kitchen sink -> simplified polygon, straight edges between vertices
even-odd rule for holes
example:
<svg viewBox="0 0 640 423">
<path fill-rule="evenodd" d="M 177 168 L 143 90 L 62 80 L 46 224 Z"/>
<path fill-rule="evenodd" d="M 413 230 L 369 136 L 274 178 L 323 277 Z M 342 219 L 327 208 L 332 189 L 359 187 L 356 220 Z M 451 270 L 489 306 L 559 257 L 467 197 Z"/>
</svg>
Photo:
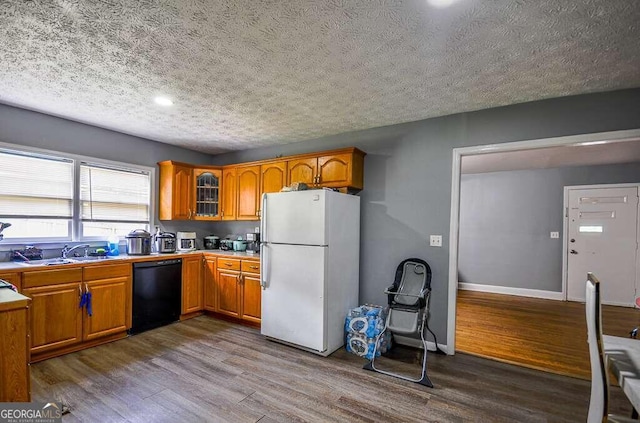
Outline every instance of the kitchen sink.
<svg viewBox="0 0 640 423">
<path fill-rule="evenodd" d="M 99 261 L 108 260 L 112 258 L 105 256 L 84 256 L 82 257 L 72 257 L 67 259 L 67 260 L 71 260 L 73 262 L 88 262 Z"/>
<path fill-rule="evenodd" d="M 32 260 L 28 262 L 19 262 L 19 264 L 30 266 L 40 266 L 57 265 L 74 263 L 74 261 L 70 259 L 58 258 L 52 258 L 50 259 L 36 260 Z"/>
<path fill-rule="evenodd" d="M 46 266 L 68 264 L 78 263 L 85 262 L 92 262 L 97 261 L 108 260 L 110 257 L 98 256 L 94 257 L 89 256 L 85 257 L 61 258 L 60 257 L 40 260 L 32 260 L 28 262 L 15 262 L 27 266 Z"/>
</svg>

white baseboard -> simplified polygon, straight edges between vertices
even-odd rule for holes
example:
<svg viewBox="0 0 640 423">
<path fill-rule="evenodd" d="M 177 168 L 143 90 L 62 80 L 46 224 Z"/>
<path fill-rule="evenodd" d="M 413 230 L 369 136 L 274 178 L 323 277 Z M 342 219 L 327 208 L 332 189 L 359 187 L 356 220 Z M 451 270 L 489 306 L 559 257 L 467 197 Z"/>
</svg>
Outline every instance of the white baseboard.
<svg viewBox="0 0 640 423">
<path fill-rule="evenodd" d="M 400 335 L 394 334 L 393 337 L 394 342 L 398 343 L 398 344 L 417 348 L 421 349 L 423 348 L 422 341 L 418 339 L 406 337 Z M 449 355 L 453 355 L 453 352 L 448 349 L 447 345 L 442 344 L 438 343 L 438 347 Z M 427 347 L 429 351 L 436 351 L 436 344 L 431 341 L 427 341 Z"/>
<path fill-rule="evenodd" d="M 460 289 L 474 291 L 493 293 L 511 295 L 529 297 L 564 301 L 562 292 L 520 288 L 507 287 L 459 282 L 457 287 Z"/>
</svg>

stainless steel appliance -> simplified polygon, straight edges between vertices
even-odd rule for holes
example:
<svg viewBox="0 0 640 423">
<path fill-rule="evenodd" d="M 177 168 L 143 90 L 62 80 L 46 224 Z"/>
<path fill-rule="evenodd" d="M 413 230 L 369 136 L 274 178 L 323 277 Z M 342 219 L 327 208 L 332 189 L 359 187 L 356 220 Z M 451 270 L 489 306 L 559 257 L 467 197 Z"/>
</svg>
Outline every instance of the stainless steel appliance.
<svg viewBox="0 0 640 423">
<path fill-rule="evenodd" d="M 177 232 L 177 251 L 192 251 L 196 250 L 196 232 Z"/>
<path fill-rule="evenodd" d="M 168 232 L 162 232 L 156 234 L 154 238 L 155 247 L 155 251 L 159 253 L 174 253 L 176 250 L 176 238 L 175 234 Z"/>
<path fill-rule="evenodd" d="M 182 268 L 182 259 L 171 259 L 159 261 L 133 263 L 133 301 L 132 326 L 129 333 L 138 333 L 179 320 L 181 310 Z"/>
<path fill-rule="evenodd" d="M 218 249 L 220 246 L 220 238 L 214 235 L 209 235 L 211 236 L 205 236 L 204 239 L 204 248 L 209 250 L 212 249 Z"/>
<path fill-rule="evenodd" d="M 263 195 L 261 228 L 260 233 L 262 238 L 261 255 L 262 316 L 261 333 L 270 338 L 325 356 L 340 348 L 344 342 L 344 324 L 347 311 L 358 305 L 359 281 L 360 197 L 323 190 L 308 190 L 292 192 L 271 193 Z"/>
<path fill-rule="evenodd" d="M 151 234 L 147 231 L 143 229 L 137 229 L 130 232 L 126 237 L 126 251 L 128 255 L 147 255 L 151 253 Z"/>
<path fill-rule="evenodd" d="M 228 251 L 229 250 L 233 250 L 233 240 L 229 239 L 224 239 L 220 240 L 220 249 Z"/>
<path fill-rule="evenodd" d="M 250 253 L 259 253 L 260 249 L 260 233 L 247 233 L 246 235 L 247 243 L 247 247 L 246 251 Z"/>
</svg>

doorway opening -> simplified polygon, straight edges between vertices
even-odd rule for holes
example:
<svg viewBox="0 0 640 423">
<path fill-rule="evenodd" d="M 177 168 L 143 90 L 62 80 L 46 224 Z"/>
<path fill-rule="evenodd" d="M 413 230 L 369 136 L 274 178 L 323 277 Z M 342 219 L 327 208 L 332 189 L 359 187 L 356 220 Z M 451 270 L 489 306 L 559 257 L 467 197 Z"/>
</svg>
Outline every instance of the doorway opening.
<svg viewBox="0 0 640 423">
<path fill-rule="evenodd" d="M 469 239 L 460 237 L 461 221 L 461 183 L 466 174 L 483 174 L 516 171 L 530 172 L 534 168 L 538 173 L 548 169 L 568 167 L 607 165 L 634 162 L 640 162 L 640 130 L 633 130 L 528 141 L 454 149 L 453 153 L 449 277 L 449 307 L 447 339 L 447 349 L 452 354 L 456 345 L 456 319 L 459 282 L 461 283 L 460 260 L 465 253 L 465 247 L 462 243 Z M 562 282 L 561 250 L 564 248 L 560 239 L 554 239 L 559 263 L 556 267 L 553 287 L 537 291 L 554 294 L 552 296 L 538 295 L 528 295 L 532 292 L 515 293 L 529 297 L 515 297 L 528 300 L 532 297 L 564 299 L 565 292 Z M 485 285 L 490 286 L 489 292 L 513 294 L 509 289 L 514 288 L 502 283 L 489 283 L 485 281 Z M 546 232 L 547 243 L 560 229 L 563 236 L 566 231 L 562 229 L 562 212 L 551 232 Z M 527 330 L 509 322 L 506 327 L 494 328 L 494 333 Z M 499 268 L 503 272 L 507 265 L 494 257 L 494 263 L 484 262 L 486 270 Z M 620 154 L 613 152 L 624 147 L 634 149 L 639 155 L 631 160 L 628 152 Z M 500 303 L 500 294 L 492 294 L 498 296 L 498 305 L 493 307 L 505 309 L 504 302 Z M 562 207 L 562 188 L 561 186 L 558 201 L 558 209 Z M 529 307 L 535 309 L 534 305 L 519 304 L 515 308 Z M 476 257 L 487 252 L 476 249 Z M 523 287 L 524 290 L 536 291 L 536 287 Z M 475 316 L 476 321 L 482 322 L 482 316 Z M 530 239 L 521 242 L 532 243 Z M 584 321 L 584 316 L 580 316 L 580 321 Z M 562 301 L 551 301 L 556 304 Z M 536 258 L 530 257 L 534 263 Z M 480 260 L 476 265 L 484 263 Z M 477 170 L 484 166 L 484 170 Z M 534 301 L 548 301 L 538 299 Z M 531 319 L 535 320 L 535 313 Z"/>
</svg>

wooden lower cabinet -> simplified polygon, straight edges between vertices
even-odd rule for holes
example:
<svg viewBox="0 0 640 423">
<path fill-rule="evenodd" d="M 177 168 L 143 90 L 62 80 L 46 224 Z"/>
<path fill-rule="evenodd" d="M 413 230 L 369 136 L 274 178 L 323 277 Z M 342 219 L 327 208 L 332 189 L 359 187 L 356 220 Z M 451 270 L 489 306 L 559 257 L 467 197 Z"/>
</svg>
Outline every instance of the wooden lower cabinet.
<svg viewBox="0 0 640 423">
<path fill-rule="evenodd" d="M 193 257 L 186 257 L 182 259 L 182 315 L 202 311 L 204 306 L 203 301 L 203 283 L 201 274 L 202 256 L 198 255 Z"/>
<path fill-rule="evenodd" d="M 23 289 L 23 294 L 32 299 L 31 314 L 31 353 L 35 354 L 78 344 L 83 340 L 83 318 L 84 310 L 79 307 L 82 289 L 82 283 L 80 279 L 76 282 L 30 288 Z"/>
<path fill-rule="evenodd" d="M 8 289 L 3 289 L 0 293 L 0 402 L 31 402 L 30 387 L 30 370 L 29 366 L 30 356 L 29 333 L 29 299 Z"/>
<path fill-rule="evenodd" d="M 240 276 L 240 272 L 236 271 L 218 268 L 217 277 L 218 298 L 217 307 L 217 312 L 233 317 L 240 318 L 240 302 L 239 304 L 240 292 L 239 282 Z"/>
<path fill-rule="evenodd" d="M 259 323 L 261 322 L 261 293 L 260 274 L 242 273 L 241 292 L 242 314 L 241 319 L 249 321 Z"/>
<path fill-rule="evenodd" d="M 92 340 L 125 331 L 131 327 L 131 317 L 132 309 L 131 305 L 132 273 L 130 264 L 118 264 L 114 265 L 105 265 L 98 267 L 85 268 L 83 280 L 85 292 L 91 293 L 92 299 L 92 316 L 85 312 L 83 328 L 83 340 Z"/>
<path fill-rule="evenodd" d="M 94 344 L 102 338 L 124 335 L 131 326 L 132 277 L 131 264 L 116 264 L 90 267 L 59 270 L 26 272 L 23 275 L 24 288 L 22 293 L 32 299 L 30 324 L 31 334 L 31 354 L 40 358 L 57 355 L 56 350 L 64 352 L 82 348 L 82 342 Z M 79 308 L 82 294 L 87 292 L 91 293 L 91 316 L 86 307 Z"/>
<path fill-rule="evenodd" d="M 203 262 L 203 291 L 204 295 L 203 300 L 204 309 L 208 311 L 217 311 L 217 290 L 215 289 L 217 265 L 215 257 L 205 256 Z"/>
<path fill-rule="evenodd" d="M 216 312 L 232 317 L 254 323 L 261 323 L 261 304 L 260 265 L 258 261 L 220 258 L 217 263 L 217 269 L 213 283 L 216 291 Z"/>
</svg>

